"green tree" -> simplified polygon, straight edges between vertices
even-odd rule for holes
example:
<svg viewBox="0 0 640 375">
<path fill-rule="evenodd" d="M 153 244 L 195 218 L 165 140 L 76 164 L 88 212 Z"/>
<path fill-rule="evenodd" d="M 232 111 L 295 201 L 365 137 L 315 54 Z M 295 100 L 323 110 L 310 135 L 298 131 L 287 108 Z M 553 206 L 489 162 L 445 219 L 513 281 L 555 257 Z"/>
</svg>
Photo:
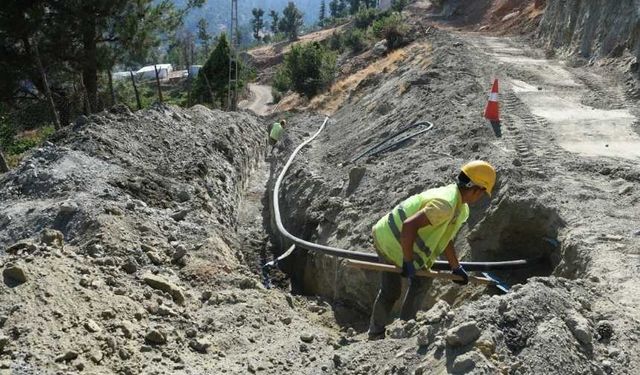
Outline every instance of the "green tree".
<svg viewBox="0 0 640 375">
<path fill-rule="evenodd" d="M 350 14 L 354 14 L 358 12 L 360 9 L 361 4 L 361 0 L 349 0 L 349 10 Z"/>
<path fill-rule="evenodd" d="M 66 74 L 74 77 L 81 76 L 88 98 L 91 110 L 96 111 L 100 109 L 98 101 L 98 75 L 104 71 L 109 70 L 117 62 L 131 63 L 144 61 L 150 50 L 160 45 L 160 39 L 170 34 L 179 27 L 186 11 L 192 7 L 202 5 L 204 0 L 189 0 L 186 9 L 177 9 L 170 0 L 38 0 L 34 1 L 11 1 L 0 8 L 0 33 L 3 46 L 10 45 L 11 55 L 9 59 L 2 58 L 3 62 L 14 64 L 19 61 L 29 66 L 27 77 L 20 77 L 18 82 L 26 78 L 39 85 L 41 81 L 34 72 L 34 42 L 38 45 L 42 60 L 46 61 L 47 75 L 52 78 L 53 85 L 56 85 L 55 74 Z"/>
<path fill-rule="evenodd" d="M 197 27 L 198 30 L 197 35 L 202 45 L 202 51 L 205 56 L 209 56 L 209 50 L 210 46 L 211 36 L 208 32 L 208 23 L 205 18 L 201 18 L 198 22 Z"/>
<path fill-rule="evenodd" d="M 279 30 L 284 33 L 288 36 L 290 40 L 296 40 L 298 37 L 300 28 L 303 26 L 303 13 L 295 6 L 294 2 L 289 2 L 287 6 L 283 11 L 282 19 L 279 20 L 278 26 Z"/>
<path fill-rule="evenodd" d="M 339 0 L 331 0 L 329 4 L 329 13 L 332 18 L 335 18 L 339 16 Z"/>
<path fill-rule="evenodd" d="M 325 0 L 322 0 L 320 6 L 319 21 L 319 25 L 322 26 L 326 17 L 326 7 Z"/>
<path fill-rule="evenodd" d="M 255 40 L 260 41 L 260 33 L 262 30 L 264 26 L 264 19 L 263 21 L 264 10 L 260 8 L 253 8 L 252 12 L 253 18 L 251 21 L 253 36 Z"/>
<path fill-rule="evenodd" d="M 347 16 L 347 12 L 348 8 L 347 4 L 347 0 L 339 0 L 338 5 L 338 17 L 343 17 Z"/>
<path fill-rule="evenodd" d="M 393 11 L 400 12 L 404 10 L 404 9 L 408 4 L 408 0 L 392 0 L 392 3 L 391 8 Z"/>
<path fill-rule="evenodd" d="M 283 91 L 283 84 L 288 86 L 295 91 L 304 95 L 310 98 L 326 88 L 334 80 L 336 69 L 336 54 L 323 45 L 317 42 L 313 42 L 300 45 L 294 45 L 291 49 L 285 56 L 283 65 L 275 76 L 282 82 L 278 82 L 279 89 Z"/>
<path fill-rule="evenodd" d="M 277 34 L 279 31 L 279 13 L 271 9 L 269 15 L 271 19 L 271 23 L 270 28 L 272 32 L 272 33 Z"/>
<path fill-rule="evenodd" d="M 200 70 L 193 89 L 193 97 L 197 102 L 204 103 L 217 103 L 221 108 L 225 106 L 228 93 L 229 62 L 230 48 L 226 35 L 220 35 L 216 46 L 203 66 Z M 244 67 L 238 62 L 238 76 L 242 77 Z M 241 87 L 245 84 L 242 78 L 237 85 Z M 235 75 L 235 71 L 232 71 L 232 75 Z"/>
</svg>

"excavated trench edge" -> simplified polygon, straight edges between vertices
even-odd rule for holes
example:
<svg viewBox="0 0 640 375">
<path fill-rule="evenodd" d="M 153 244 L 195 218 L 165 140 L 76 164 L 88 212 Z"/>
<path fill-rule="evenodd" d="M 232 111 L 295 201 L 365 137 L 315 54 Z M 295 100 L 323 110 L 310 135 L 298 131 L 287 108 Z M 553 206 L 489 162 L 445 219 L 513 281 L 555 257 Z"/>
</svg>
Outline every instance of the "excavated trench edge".
<svg viewBox="0 0 640 375">
<path fill-rule="evenodd" d="M 300 150 L 315 139 L 324 129 L 329 119 L 328 115 L 318 131 L 296 147 L 278 176 L 273 189 L 272 202 L 273 215 L 278 232 L 298 246 L 305 249 L 343 258 L 378 263 L 379 261 L 376 254 L 353 251 L 338 248 L 314 243 L 304 240 L 293 235 L 287 231 L 282 222 L 279 203 L 280 187 L 283 180 L 291 164 Z M 510 261 L 478 262 L 461 262 L 468 271 L 483 271 L 500 269 L 505 270 L 505 269 L 524 268 L 540 262 L 540 257 L 525 259 L 521 259 Z M 435 270 L 449 270 L 448 264 L 444 261 L 437 261 L 432 268 Z"/>
</svg>

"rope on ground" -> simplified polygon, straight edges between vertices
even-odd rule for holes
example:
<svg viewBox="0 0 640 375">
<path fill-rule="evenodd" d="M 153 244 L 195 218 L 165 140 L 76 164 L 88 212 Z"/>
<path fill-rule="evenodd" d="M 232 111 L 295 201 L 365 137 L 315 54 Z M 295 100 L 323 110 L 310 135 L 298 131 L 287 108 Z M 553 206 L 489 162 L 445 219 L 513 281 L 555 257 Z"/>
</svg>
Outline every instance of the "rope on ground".
<svg viewBox="0 0 640 375">
<path fill-rule="evenodd" d="M 280 189 L 283 180 L 288 170 L 299 151 L 315 139 L 325 128 L 330 118 L 327 116 L 318 131 L 298 146 L 295 149 L 284 166 L 277 179 L 273 191 L 273 209 L 277 230 L 285 237 L 294 243 L 298 247 L 338 257 L 369 262 L 379 263 L 378 256 L 373 253 L 369 253 L 353 251 L 317 244 L 304 240 L 293 235 L 287 231 L 282 222 L 279 203 Z M 529 267 L 537 265 L 544 261 L 543 257 L 538 258 L 513 260 L 500 262 L 460 262 L 467 271 L 474 271 L 510 270 Z M 431 270 L 449 270 L 450 268 L 446 261 L 438 261 L 432 266 Z M 284 259 L 284 256 L 280 256 L 278 260 Z M 294 248 L 290 248 L 291 253 Z"/>
</svg>

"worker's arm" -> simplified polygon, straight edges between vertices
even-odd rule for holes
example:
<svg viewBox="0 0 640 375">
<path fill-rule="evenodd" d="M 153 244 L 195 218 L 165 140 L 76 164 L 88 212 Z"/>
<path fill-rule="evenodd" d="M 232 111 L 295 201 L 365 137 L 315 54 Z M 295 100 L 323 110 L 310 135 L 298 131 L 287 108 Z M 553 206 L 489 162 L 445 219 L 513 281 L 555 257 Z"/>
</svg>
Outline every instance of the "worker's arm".
<svg viewBox="0 0 640 375">
<path fill-rule="evenodd" d="M 461 277 L 463 279 L 460 281 L 454 281 L 454 282 L 462 285 L 466 285 L 469 281 L 469 278 L 467 273 L 464 269 L 460 264 L 456 255 L 454 246 L 451 240 L 447 245 L 444 251 L 444 254 L 451 268 L 453 274 Z"/>
<path fill-rule="evenodd" d="M 423 210 L 404 220 L 401 232 L 400 241 L 403 253 L 403 261 L 413 261 L 413 245 L 416 239 L 418 230 L 423 227 L 427 226 L 431 224 L 427 216 Z"/>
<path fill-rule="evenodd" d="M 457 269 L 460 265 L 456 255 L 453 243 L 453 241 L 450 241 L 446 247 L 444 251 L 444 254 L 452 270 Z"/>
</svg>

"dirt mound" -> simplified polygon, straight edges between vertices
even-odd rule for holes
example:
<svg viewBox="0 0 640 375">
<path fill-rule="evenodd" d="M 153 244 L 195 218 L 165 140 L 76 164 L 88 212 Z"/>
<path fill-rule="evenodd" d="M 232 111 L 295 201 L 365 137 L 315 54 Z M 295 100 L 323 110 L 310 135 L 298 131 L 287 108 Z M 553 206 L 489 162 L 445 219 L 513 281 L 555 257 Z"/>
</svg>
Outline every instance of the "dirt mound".
<svg viewBox="0 0 640 375">
<path fill-rule="evenodd" d="M 252 115 L 223 113 L 198 106 L 188 109 L 161 106 L 133 113 L 125 107 L 117 107 L 108 112 L 76 120 L 74 125 L 56 134 L 52 142 L 33 152 L 17 169 L 0 177 L 0 246 L 3 250 L 1 262 L 3 271 L 0 346 L 1 367 L 20 374 L 71 373 L 82 371 L 93 373 L 242 373 L 268 367 L 280 371 L 297 368 L 309 359 L 299 351 L 300 337 L 284 335 L 287 330 L 294 329 L 319 341 L 330 336 L 319 327 L 310 326 L 305 316 L 308 302 L 263 289 L 258 278 L 245 267 L 243 237 L 236 231 L 241 224 L 260 232 L 261 223 L 239 223 L 239 208 L 251 172 L 263 158 L 264 130 Z M 249 347 L 264 347 L 275 337 L 287 337 L 277 346 L 259 352 Z M 284 362 L 284 357 L 295 359 L 295 363 Z"/>
</svg>

